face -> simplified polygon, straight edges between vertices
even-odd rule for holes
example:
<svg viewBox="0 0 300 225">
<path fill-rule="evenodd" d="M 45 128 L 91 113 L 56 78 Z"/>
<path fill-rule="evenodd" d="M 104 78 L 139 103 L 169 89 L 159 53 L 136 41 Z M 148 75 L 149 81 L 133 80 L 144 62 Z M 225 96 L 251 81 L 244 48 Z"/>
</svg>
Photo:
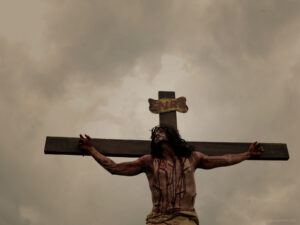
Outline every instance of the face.
<svg viewBox="0 0 300 225">
<path fill-rule="evenodd" d="M 167 141 L 167 137 L 165 131 L 162 129 L 157 129 L 159 130 L 155 131 L 154 136 L 154 143 L 157 144 L 159 142 L 165 140 L 163 141 Z"/>
</svg>

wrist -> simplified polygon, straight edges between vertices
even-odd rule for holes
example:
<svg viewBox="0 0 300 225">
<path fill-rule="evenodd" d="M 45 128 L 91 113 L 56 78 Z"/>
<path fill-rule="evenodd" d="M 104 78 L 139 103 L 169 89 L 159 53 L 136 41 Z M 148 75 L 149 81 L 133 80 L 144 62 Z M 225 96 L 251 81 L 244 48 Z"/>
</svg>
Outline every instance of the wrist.
<svg viewBox="0 0 300 225">
<path fill-rule="evenodd" d="M 87 150 L 87 151 L 91 153 L 91 152 L 95 150 L 96 149 L 92 146 L 89 147 L 85 149 Z"/>
<path fill-rule="evenodd" d="M 247 159 L 251 158 L 251 153 L 252 152 L 248 151 L 244 153 L 245 157 L 245 159 Z"/>
</svg>

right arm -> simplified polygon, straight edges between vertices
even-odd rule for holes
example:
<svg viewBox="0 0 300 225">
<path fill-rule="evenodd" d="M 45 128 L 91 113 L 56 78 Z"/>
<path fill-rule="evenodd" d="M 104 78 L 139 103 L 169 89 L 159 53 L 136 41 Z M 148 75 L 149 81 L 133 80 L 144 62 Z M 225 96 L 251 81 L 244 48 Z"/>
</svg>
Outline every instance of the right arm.
<svg viewBox="0 0 300 225">
<path fill-rule="evenodd" d="M 85 139 L 82 135 L 80 135 L 80 139 L 78 144 L 80 149 L 83 150 L 88 151 L 97 162 L 104 168 L 113 175 L 117 175 L 132 176 L 137 175 L 143 172 L 145 172 L 145 161 L 144 163 L 145 156 L 141 157 L 138 159 L 134 161 L 130 162 L 116 163 L 112 160 L 99 152 L 96 149 L 92 144 L 92 140 L 91 139 L 87 134 Z"/>
</svg>

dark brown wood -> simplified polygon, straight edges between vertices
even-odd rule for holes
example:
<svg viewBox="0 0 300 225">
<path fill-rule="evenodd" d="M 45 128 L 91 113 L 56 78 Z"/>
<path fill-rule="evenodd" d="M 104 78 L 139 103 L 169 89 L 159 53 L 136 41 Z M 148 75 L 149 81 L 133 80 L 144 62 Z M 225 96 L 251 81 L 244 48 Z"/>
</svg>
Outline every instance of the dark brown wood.
<svg viewBox="0 0 300 225">
<path fill-rule="evenodd" d="M 108 139 L 93 139 L 93 144 L 98 151 L 107 156 L 124 157 L 138 157 L 150 153 L 150 141 L 136 140 L 130 140 Z M 74 155 L 89 155 L 89 153 L 81 151 L 78 147 L 78 142 L 79 138 L 67 137 L 51 137 L 47 136 L 46 141 L 44 152 L 46 154 L 51 154 Z"/>
<path fill-rule="evenodd" d="M 129 140 L 107 139 L 93 139 L 94 145 L 98 151 L 107 156 L 124 157 L 139 157 L 146 154 L 150 154 L 150 141 L 144 140 Z M 189 144 L 195 146 L 195 150 L 211 156 L 240 153 L 247 151 L 249 147 L 250 143 L 242 143 L 220 142 L 189 142 Z M 45 154 L 79 155 L 89 155 L 77 148 L 78 138 L 64 137 L 47 137 L 46 141 L 45 150 L 44 149 Z M 287 145 L 282 143 L 262 143 L 265 150 L 260 157 L 256 158 L 252 158 L 252 160 L 289 160 L 289 154 L 287 149 Z"/>
<path fill-rule="evenodd" d="M 128 140 L 106 139 L 93 139 L 94 145 L 100 152 L 107 156 L 126 157 L 138 157 L 150 153 L 150 141 L 140 140 Z M 205 154 L 214 156 L 219 155 L 241 153 L 248 150 L 250 143 L 214 142 L 188 142 L 195 146 L 195 150 Z M 47 137 L 44 152 L 47 154 L 79 155 L 88 155 L 86 152 L 82 152 L 77 146 L 78 138 L 64 137 Z M 280 143 L 262 143 L 265 150 L 259 158 L 251 158 L 257 160 L 289 160 L 289 155 L 286 144 Z M 169 125 L 177 128 L 176 111 L 171 111 L 173 112 L 160 113 L 159 119 L 160 121 L 160 125 Z M 166 98 L 175 98 L 175 92 L 171 92 L 159 91 L 159 99 Z"/>
<path fill-rule="evenodd" d="M 170 112 L 160 113 L 159 116 L 160 125 L 167 125 L 172 126 L 177 129 L 177 124 L 176 111 L 172 111 Z M 159 99 L 166 98 L 175 98 L 175 92 L 173 92 L 159 91 L 158 96 Z"/>
</svg>

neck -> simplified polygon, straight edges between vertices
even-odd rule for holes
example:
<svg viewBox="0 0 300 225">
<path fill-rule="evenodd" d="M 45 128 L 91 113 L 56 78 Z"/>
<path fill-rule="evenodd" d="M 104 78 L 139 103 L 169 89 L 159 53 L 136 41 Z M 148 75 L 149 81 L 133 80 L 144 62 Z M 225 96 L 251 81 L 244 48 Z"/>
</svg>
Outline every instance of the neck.
<svg viewBox="0 0 300 225">
<path fill-rule="evenodd" d="M 175 160 L 176 158 L 176 156 L 172 148 L 167 144 L 162 144 L 161 148 L 163 152 L 162 153 L 163 158 L 168 159 Z"/>
</svg>

